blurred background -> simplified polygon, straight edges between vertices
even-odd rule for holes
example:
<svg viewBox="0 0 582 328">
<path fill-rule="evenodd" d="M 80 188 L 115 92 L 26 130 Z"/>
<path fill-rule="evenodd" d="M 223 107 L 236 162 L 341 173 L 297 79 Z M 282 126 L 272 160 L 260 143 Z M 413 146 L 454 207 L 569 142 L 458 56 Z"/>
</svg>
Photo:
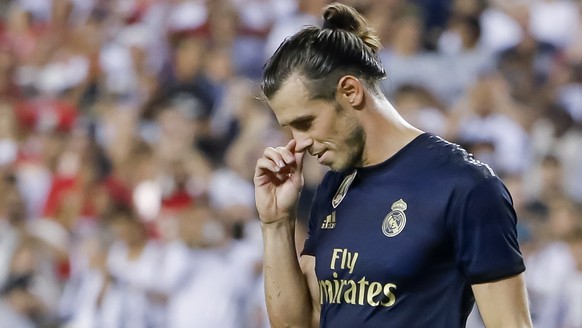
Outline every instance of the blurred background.
<svg viewBox="0 0 582 328">
<path fill-rule="evenodd" d="M 286 36 L 309 24 L 319 24 L 323 0 L 0 0 L 0 328 L 43 327 L 108 328 L 191 327 L 268 327 L 264 303 L 261 271 L 262 245 L 251 182 L 255 163 L 265 147 L 285 144 L 289 138 L 260 98 L 259 81 L 263 64 Z M 519 220 L 519 237 L 527 268 L 526 276 L 535 327 L 582 327 L 582 9 L 582 0 L 372 0 L 348 2 L 365 14 L 384 42 L 380 56 L 389 74 L 382 89 L 405 118 L 418 127 L 458 143 L 494 168 L 511 190 Z M 311 196 L 325 170 L 309 157 L 306 161 L 306 186 L 299 205 L 298 249 L 302 248 Z M 477 314 L 473 315 L 469 327 L 481 327 Z"/>
</svg>

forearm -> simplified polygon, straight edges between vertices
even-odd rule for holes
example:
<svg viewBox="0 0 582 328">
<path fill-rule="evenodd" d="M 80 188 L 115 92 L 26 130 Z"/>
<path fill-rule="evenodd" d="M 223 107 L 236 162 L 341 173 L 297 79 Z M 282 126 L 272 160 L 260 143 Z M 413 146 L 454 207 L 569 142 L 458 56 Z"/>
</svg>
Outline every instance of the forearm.
<svg viewBox="0 0 582 328">
<path fill-rule="evenodd" d="M 294 220 L 285 220 L 263 225 L 262 229 L 264 241 L 264 259 L 265 291 L 267 308 L 272 327 L 310 327 L 313 316 L 313 309 L 312 300 L 306 279 L 300 267 L 296 252 L 294 237 L 295 227 Z"/>
<path fill-rule="evenodd" d="M 528 328 L 532 326 L 523 274 L 495 282 L 491 283 L 486 283 L 472 286 L 480 313 L 487 328 Z"/>
</svg>

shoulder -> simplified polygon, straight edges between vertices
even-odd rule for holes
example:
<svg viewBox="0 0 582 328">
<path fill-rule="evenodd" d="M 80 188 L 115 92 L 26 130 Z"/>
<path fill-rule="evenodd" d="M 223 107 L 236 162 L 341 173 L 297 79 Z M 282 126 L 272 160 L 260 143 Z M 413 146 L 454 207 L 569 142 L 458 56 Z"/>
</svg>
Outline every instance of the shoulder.
<svg viewBox="0 0 582 328">
<path fill-rule="evenodd" d="M 465 183 L 473 185 L 479 184 L 484 180 L 497 176 L 490 166 L 474 158 L 474 156 L 459 145 L 434 135 L 429 135 L 426 145 L 429 165 L 435 166 L 439 173 L 443 175 L 443 178 L 452 179 L 458 183 Z"/>
<path fill-rule="evenodd" d="M 451 208 L 464 208 L 467 202 L 473 200 L 484 201 L 488 199 L 497 202 L 512 199 L 507 189 L 501 180 L 487 164 L 475 159 L 473 155 L 457 144 L 446 140 L 437 136 L 431 135 L 425 143 L 422 163 L 419 178 L 423 181 L 430 182 L 428 189 L 446 199 Z"/>
</svg>

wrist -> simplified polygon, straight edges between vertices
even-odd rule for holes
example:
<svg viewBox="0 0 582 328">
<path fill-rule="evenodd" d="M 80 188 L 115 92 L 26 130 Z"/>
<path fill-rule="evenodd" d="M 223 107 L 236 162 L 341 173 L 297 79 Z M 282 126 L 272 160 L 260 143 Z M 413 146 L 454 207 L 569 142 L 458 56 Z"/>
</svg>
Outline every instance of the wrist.
<svg viewBox="0 0 582 328">
<path fill-rule="evenodd" d="M 261 222 L 261 229 L 263 238 L 264 246 L 270 245 L 271 248 L 274 244 L 283 245 L 287 243 L 290 245 L 294 245 L 295 233 L 295 219 L 288 217 L 290 218 L 282 218 L 278 220 L 271 221 L 265 222 Z"/>
<path fill-rule="evenodd" d="M 294 227 L 295 225 L 295 221 L 294 216 L 286 216 L 273 220 L 264 220 L 266 221 L 261 220 L 261 226 L 263 230 L 266 229 L 275 229 L 289 227 Z"/>
</svg>

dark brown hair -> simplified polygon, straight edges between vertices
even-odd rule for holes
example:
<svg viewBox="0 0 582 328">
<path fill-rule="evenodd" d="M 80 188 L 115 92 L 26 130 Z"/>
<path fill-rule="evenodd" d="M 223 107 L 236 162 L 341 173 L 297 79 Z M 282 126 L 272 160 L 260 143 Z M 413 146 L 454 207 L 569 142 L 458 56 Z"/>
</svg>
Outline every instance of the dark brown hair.
<svg viewBox="0 0 582 328">
<path fill-rule="evenodd" d="M 360 78 L 371 87 L 376 85 L 377 81 L 384 78 L 386 74 L 377 54 L 381 46 L 380 40 L 373 30 L 369 27 L 364 17 L 351 7 L 336 2 L 325 7 L 323 13 L 324 22 L 322 27 L 308 26 L 284 41 L 265 65 L 263 74 L 262 89 L 265 96 L 269 99 L 279 90 L 283 82 L 293 74 L 298 74 L 306 78 L 312 98 L 330 100 L 334 98 L 337 83 L 342 76 L 350 74 Z"/>
</svg>

